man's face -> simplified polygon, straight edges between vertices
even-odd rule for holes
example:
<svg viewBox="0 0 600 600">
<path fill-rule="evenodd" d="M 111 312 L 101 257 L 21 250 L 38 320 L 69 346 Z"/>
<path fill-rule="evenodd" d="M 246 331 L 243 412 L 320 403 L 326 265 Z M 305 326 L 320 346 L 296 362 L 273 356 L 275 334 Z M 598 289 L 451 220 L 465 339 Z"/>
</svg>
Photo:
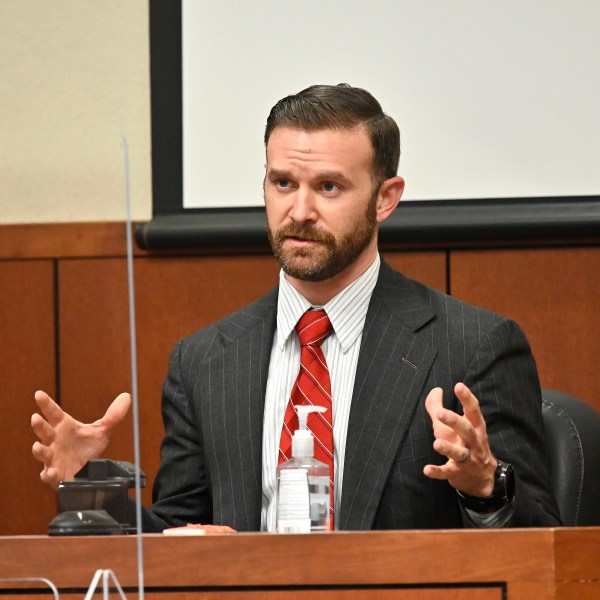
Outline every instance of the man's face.
<svg viewBox="0 0 600 600">
<path fill-rule="evenodd" d="M 269 239 L 275 256 L 286 274 L 297 279 L 307 281 L 322 281 L 340 274 L 368 253 L 374 256 L 377 195 L 373 189 L 372 164 L 373 152 L 369 138 L 362 127 L 350 130 L 327 130 L 309 131 L 285 127 L 276 127 L 272 133 L 267 145 L 267 157 L 264 191 Z"/>
</svg>

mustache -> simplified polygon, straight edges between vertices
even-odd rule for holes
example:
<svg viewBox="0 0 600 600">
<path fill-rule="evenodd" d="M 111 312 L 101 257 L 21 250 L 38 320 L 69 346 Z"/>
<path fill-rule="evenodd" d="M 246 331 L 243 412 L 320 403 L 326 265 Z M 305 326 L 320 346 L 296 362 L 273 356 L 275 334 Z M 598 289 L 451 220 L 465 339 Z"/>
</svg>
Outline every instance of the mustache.
<svg viewBox="0 0 600 600">
<path fill-rule="evenodd" d="M 314 241 L 329 244 L 336 241 L 332 234 L 314 226 L 309 224 L 301 224 L 292 222 L 279 228 L 276 233 L 276 238 L 279 242 L 288 237 L 293 237 L 308 241 Z"/>
</svg>

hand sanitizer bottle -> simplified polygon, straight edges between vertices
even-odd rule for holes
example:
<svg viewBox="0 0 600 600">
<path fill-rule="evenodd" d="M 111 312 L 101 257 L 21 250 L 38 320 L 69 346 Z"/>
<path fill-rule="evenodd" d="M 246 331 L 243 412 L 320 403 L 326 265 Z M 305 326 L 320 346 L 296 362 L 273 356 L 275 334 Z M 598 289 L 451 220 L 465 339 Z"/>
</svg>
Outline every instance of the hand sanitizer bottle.
<svg viewBox="0 0 600 600">
<path fill-rule="evenodd" d="M 307 417 L 310 412 L 326 412 L 325 408 L 318 406 L 297 406 L 299 425 L 292 438 L 292 454 L 293 458 L 279 465 L 277 469 L 278 488 L 277 505 L 277 531 L 281 533 L 300 533 L 330 530 L 330 477 L 328 465 L 314 458 L 314 438 L 311 431 L 307 428 Z"/>
</svg>

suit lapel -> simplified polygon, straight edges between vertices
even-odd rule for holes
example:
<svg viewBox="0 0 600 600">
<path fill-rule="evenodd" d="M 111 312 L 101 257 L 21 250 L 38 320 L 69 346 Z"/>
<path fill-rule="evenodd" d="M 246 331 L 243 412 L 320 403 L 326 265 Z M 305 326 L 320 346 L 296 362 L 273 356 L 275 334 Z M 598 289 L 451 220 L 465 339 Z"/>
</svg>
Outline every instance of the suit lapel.
<svg viewBox="0 0 600 600">
<path fill-rule="evenodd" d="M 215 523 L 229 523 L 238 530 L 259 530 L 262 495 L 262 442 L 264 402 L 270 355 L 275 327 L 277 290 L 267 296 L 223 321 L 219 328 L 219 339 L 207 362 L 209 389 L 206 395 L 209 399 L 208 412 L 205 417 L 211 428 L 210 437 L 214 451 L 211 469 L 214 513 L 213 518 Z"/>
<path fill-rule="evenodd" d="M 345 454 L 342 500 L 338 524 L 341 529 L 369 529 L 372 525 L 388 474 L 409 425 L 436 353 L 426 336 L 417 330 L 434 317 L 433 312 L 415 292 L 410 282 L 382 263 L 378 282 L 371 300 L 364 328 L 349 420 Z"/>
</svg>

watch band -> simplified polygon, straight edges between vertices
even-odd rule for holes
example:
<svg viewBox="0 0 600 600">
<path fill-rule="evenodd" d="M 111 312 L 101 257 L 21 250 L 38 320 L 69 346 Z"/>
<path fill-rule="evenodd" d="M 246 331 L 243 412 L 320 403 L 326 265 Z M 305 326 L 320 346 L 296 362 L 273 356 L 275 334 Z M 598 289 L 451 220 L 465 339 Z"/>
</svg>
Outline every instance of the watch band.
<svg viewBox="0 0 600 600">
<path fill-rule="evenodd" d="M 492 494 L 486 497 L 479 497 L 468 495 L 456 490 L 462 505 L 468 509 L 481 514 L 487 514 L 498 511 L 504 506 L 513 500 L 515 493 L 515 487 L 514 472 L 511 465 L 497 459 L 497 464 L 494 487 Z"/>
</svg>

